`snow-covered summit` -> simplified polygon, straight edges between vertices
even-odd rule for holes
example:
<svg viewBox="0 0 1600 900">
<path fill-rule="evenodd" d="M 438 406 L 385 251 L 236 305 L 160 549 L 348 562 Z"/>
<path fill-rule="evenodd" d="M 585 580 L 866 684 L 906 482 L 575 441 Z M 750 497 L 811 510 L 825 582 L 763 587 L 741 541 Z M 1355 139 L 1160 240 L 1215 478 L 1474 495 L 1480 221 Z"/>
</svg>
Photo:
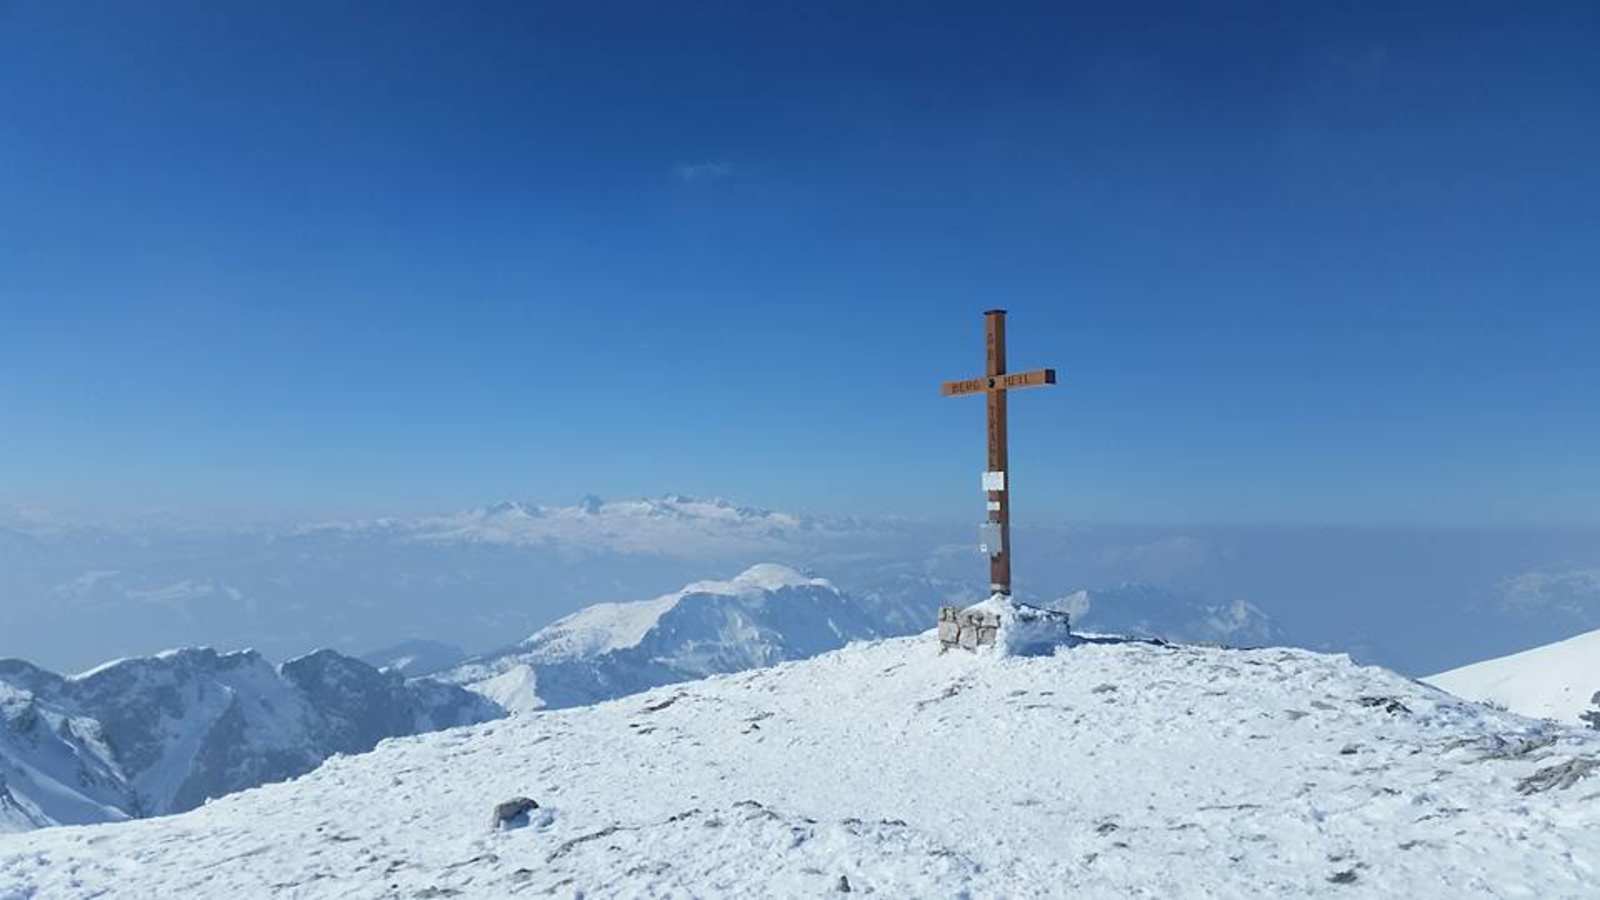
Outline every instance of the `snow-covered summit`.
<svg viewBox="0 0 1600 900">
<path fill-rule="evenodd" d="M 701 596 L 760 602 L 764 595 L 793 590 L 798 602 L 818 596 L 839 597 L 839 592 L 827 579 L 806 577 L 788 566 L 767 563 L 754 565 L 730 579 L 697 581 L 674 593 L 646 601 L 595 604 L 556 621 L 527 639 L 522 645 L 542 661 L 549 662 L 598 655 L 637 647 L 661 622 L 662 617 L 690 598 Z"/>
<path fill-rule="evenodd" d="M 752 566 L 733 578 L 725 581 L 709 580 L 692 583 L 685 588 L 683 593 L 705 593 L 732 596 L 746 595 L 756 592 L 772 592 L 786 588 L 817 587 L 832 591 L 837 589 L 826 579 L 808 577 L 789 567 L 773 563 L 765 563 Z"/>
<path fill-rule="evenodd" d="M 668 683 L 806 657 L 837 648 L 852 640 L 882 635 L 872 614 L 823 578 L 808 577 L 785 565 L 766 563 L 753 566 L 726 580 L 703 580 L 652 600 L 594 604 L 548 625 L 514 648 L 469 662 L 438 677 L 454 683 L 472 686 L 509 709 L 520 710 L 590 703 Z"/>
<path fill-rule="evenodd" d="M 1550 718 L 1569 723 L 1579 723 L 1582 715 L 1600 706 L 1594 699 L 1600 695 L 1600 629 L 1555 643 L 1462 667 L 1428 677 L 1425 681 L 1460 697 L 1499 704 L 1512 711 L 1528 716 Z"/>
<path fill-rule="evenodd" d="M 842 889 L 892 896 L 1591 897 L 1600 849 L 1600 735 L 1493 710 L 1347 658 L 1287 649 L 1236 650 L 1091 640 L 1044 658 L 946 653 L 928 635 L 856 644 L 810 660 L 663 688 L 611 702 L 382 743 L 373 754 L 338 758 L 299 780 L 234 795 L 179 817 L 0 837 L 0 896 L 329 896 L 816 896 Z M 525 795 L 542 807 L 525 827 L 495 831 L 487 821 L 496 804 Z"/>
</svg>

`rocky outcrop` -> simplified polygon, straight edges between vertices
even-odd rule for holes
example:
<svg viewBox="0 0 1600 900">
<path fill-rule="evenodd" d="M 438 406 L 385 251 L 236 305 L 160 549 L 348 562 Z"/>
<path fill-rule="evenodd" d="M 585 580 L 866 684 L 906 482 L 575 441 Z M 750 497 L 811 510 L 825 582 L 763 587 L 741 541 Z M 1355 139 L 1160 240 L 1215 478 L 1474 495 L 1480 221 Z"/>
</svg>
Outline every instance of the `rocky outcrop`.
<svg viewBox="0 0 1600 900">
<path fill-rule="evenodd" d="M 0 775 L 6 778 L 12 824 L 79 824 L 183 811 L 235 791 L 304 774 L 335 753 L 360 753 L 371 749 L 382 739 L 496 719 L 505 712 L 478 694 L 437 682 L 411 681 L 327 649 L 275 666 L 253 651 L 222 653 L 206 648 L 188 648 L 142 658 L 119 660 L 68 679 L 19 660 L 0 660 Z"/>
</svg>

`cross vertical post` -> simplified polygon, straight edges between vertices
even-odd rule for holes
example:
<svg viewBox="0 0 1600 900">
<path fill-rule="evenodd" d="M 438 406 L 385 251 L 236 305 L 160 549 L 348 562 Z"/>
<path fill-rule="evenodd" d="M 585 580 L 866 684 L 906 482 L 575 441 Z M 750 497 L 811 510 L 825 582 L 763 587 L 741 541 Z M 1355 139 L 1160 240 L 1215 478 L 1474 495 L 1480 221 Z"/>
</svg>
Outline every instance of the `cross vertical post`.
<svg viewBox="0 0 1600 900">
<path fill-rule="evenodd" d="M 1009 596 L 1011 592 L 1010 537 L 1010 469 L 1008 464 L 1007 395 L 1006 390 L 987 390 L 987 408 L 988 472 L 1003 473 L 999 490 L 986 490 L 988 521 L 997 527 L 1000 545 L 990 559 L 990 592 Z M 1006 311 L 1002 309 L 985 310 L 986 340 L 986 374 L 991 381 L 1006 374 Z"/>
<path fill-rule="evenodd" d="M 1008 454 L 1008 395 L 1011 390 L 1055 385 L 1057 372 L 1049 368 L 1012 373 L 1007 371 L 1006 311 L 1002 309 L 985 310 L 985 368 L 983 377 L 946 382 L 940 386 L 943 396 L 986 394 L 987 422 L 987 467 L 983 475 L 982 486 L 986 499 L 982 546 L 989 556 L 991 593 L 1009 597 L 1012 592 L 1011 541 L 1011 497 L 1013 490 Z"/>
</svg>

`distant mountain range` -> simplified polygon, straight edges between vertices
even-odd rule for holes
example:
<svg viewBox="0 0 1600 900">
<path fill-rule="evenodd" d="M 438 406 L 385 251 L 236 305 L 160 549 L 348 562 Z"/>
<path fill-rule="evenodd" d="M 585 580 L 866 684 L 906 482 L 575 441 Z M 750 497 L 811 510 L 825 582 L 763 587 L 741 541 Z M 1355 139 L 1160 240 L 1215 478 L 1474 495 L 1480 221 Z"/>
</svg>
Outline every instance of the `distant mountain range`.
<svg viewBox="0 0 1600 900">
<path fill-rule="evenodd" d="M 1058 601 L 1054 606 L 1070 613 L 1076 628 L 1126 636 L 1158 638 L 1180 642 L 1220 644 L 1232 646 L 1262 646 L 1283 643 L 1284 631 L 1261 609 L 1241 599 L 1220 603 L 1154 585 L 1128 583 L 1105 589 L 1079 591 Z"/>
<path fill-rule="evenodd" d="M 761 563 L 724 580 L 701 580 L 651 600 L 592 605 L 556 621 L 504 650 L 469 658 L 456 646 L 433 640 L 408 640 L 368 654 L 365 661 L 324 649 L 274 667 L 259 653 L 186 649 L 110 663 L 68 678 L 19 660 L 0 660 L 0 818 L 12 828 L 133 818 L 181 811 L 223 794 L 307 772 L 333 753 L 363 752 L 384 738 L 484 721 L 504 714 L 591 704 L 664 685 L 811 657 L 855 642 L 928 629 L 940 602 L 962 603 L 961 585 L 903 572 L 866 597 L 851 597 L 829 581 L 778 563 Z M 1219 609 L 1148 586 L 1126 586 L 1068 598 L 1081 621 L 1174 639 L 1259 644 L 1275 633 L 1270 620 L 1248 605 Z"/>
<path fill-rule="evenodd" d="M 926 629 L 940 603 L 968 604 L 986 596 L 987 580 L 971 526 L 899 518 L 807 515 L 721 500 L 672 495 L 613 501 L 590 497 L 568 506 L 510 500 L 449 513 L 229 528 L 155 518 L 99 525 L 0 508 L 0 650 L 63 671 L 172 646 L 255 647 L 270 659 L 287 659 L 323 646 L 354 654 L 419 638 L 480 654 L 592 604 L 653 597 L 709 575 L 725 578 L 767 560 L 826 577 L 866 606 L 887 634 Z M 1419 676 L 1600 627 L 1600 533 L 1589 531 L 1278 527 L 1073 526 L 1019 498 L 1015 543 L 1019 600 L 1078 607 L 1086 628 L 1234 644 L 1282 642 L 1343 653 Z M 407 676 L 443 664 L 425 654 L 397 653 L 379 666 L 410 656 Z"/>
<path fill-rule="evenodd" d="M 80 525 L 0 515 L 0 631 L 2 653 L 22 651 L 63 668 L 172 645 L 253 646 L 273 658 L 287 658 L 322 645 L 354 653 L 420 636 L 481 651 L 590 604 L 649 597 L 714 571 L 738 571 L 765 558 L 805 566 L 871 549 L 870 557 L 917 556 L 918 538 L 885 550 L 883 540 L 898 533 L 893 525 L 866 526 L 852 519 L 804 517 L 713 500 L 671 495 L 643 500 L 604 501 L 591 497 L 571 507 L 505 502 L 444 515 L 368 519 L 272 528 L 204 529 L 161 523 L 126 526 Z M 91 631 L 75 626 L 88 618 L 104 626 Z"/>
<path fill-rule="evenodd" d="M 307 773 L 332 754 L 365 752 L 384 739 L 499 718 L 505 713 L 478 694 L 435 682 L 411 681 L 326 649 L 274 666 L 254 651 L 223 653 L 204 648 L 175 650 L 150 657 L 118 660 L 79 675 L 64 677 L 17 659 L 0 659 L 0 830 L 110 821 L 192 810 L 210 798 Z"/>
<path fill-rule="evenodd" d="M 673 495 L 635 500 L 609 501 L 590 495 L 574 506 L 551 506 L 527 502 L 509 501 L 447 515 L 403 519 L 387 518 L 307 525 L 295 534 L 381 535 L 410 541 L 442 544 L 457 543 L 541 547 L 558 546 L 582 553 L 644 553 L 680 558 L 718 557 L 737 550 L 759 551 L 777 549 L 799 538 L 811 540 L 846 536 L 854 530 L 853 520 L 806 517 L 712 499 Z"/>
</svg>

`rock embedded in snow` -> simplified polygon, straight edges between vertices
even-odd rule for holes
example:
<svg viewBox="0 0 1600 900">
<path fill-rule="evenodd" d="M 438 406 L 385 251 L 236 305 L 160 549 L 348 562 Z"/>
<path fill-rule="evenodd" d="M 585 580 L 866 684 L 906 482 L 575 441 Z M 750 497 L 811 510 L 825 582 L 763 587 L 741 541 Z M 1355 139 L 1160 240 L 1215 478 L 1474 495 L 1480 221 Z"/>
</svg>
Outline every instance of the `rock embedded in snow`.
<svg viewBox="0 0 1600 900">
<path fill-rule="evenodd" d="M 506 830 L 525 826 L 529 824 L 529 814 L 533 811 L 539 809 L 539 804 L 530 798 L 520 796 L 497 804 L 493 811 L 491 822 L 493 830 Z"/>
<path fill-rule="evenodd" d="M 1519 793 L 1530 794 L 1557 789 L 1566 790 L 1572 788 L 1580 781 L 1590 777 L 1600 770 L 1600 758 L 1576 757 L 1563 762 L 1542 768 L 1520 781 L 1517 786 Z"/>
<path fill-rule="evenodd" d="M 808 660 L 667 687 L 640 697 L 384 742 L 371 754 L 337 758 L 296 781 L 233 795 L 177 817 L 0 837 L 0 894 L 73 899 L 109 892 L 126 896 L 509 896 L 815 896 L 835 891 L 844 872 L 853 891 L 883 896 L 1592 897 L 1600 855 L 1600 783 L 1593 774 L 1560 786 L 1600 750 L 1600 734 L 1470 704 L 1386 670 L 1355 666 L 1347 658 L 1287 649 L 1238 650 L 1098 640 L 1036 658 L 940 653 L 925 636 L 858 644 Z M 478 799 L 524 795 L 559 801 L 562 813 L 533 829 L 486 832 Z M 1394 699 L 1410 713 L 1363 705 L 1363 697 Z M 346 832 L 330 822 L 384 823 Z M 1519 793 L 1530 778 L 1550 789 Z"/>
</svg>

